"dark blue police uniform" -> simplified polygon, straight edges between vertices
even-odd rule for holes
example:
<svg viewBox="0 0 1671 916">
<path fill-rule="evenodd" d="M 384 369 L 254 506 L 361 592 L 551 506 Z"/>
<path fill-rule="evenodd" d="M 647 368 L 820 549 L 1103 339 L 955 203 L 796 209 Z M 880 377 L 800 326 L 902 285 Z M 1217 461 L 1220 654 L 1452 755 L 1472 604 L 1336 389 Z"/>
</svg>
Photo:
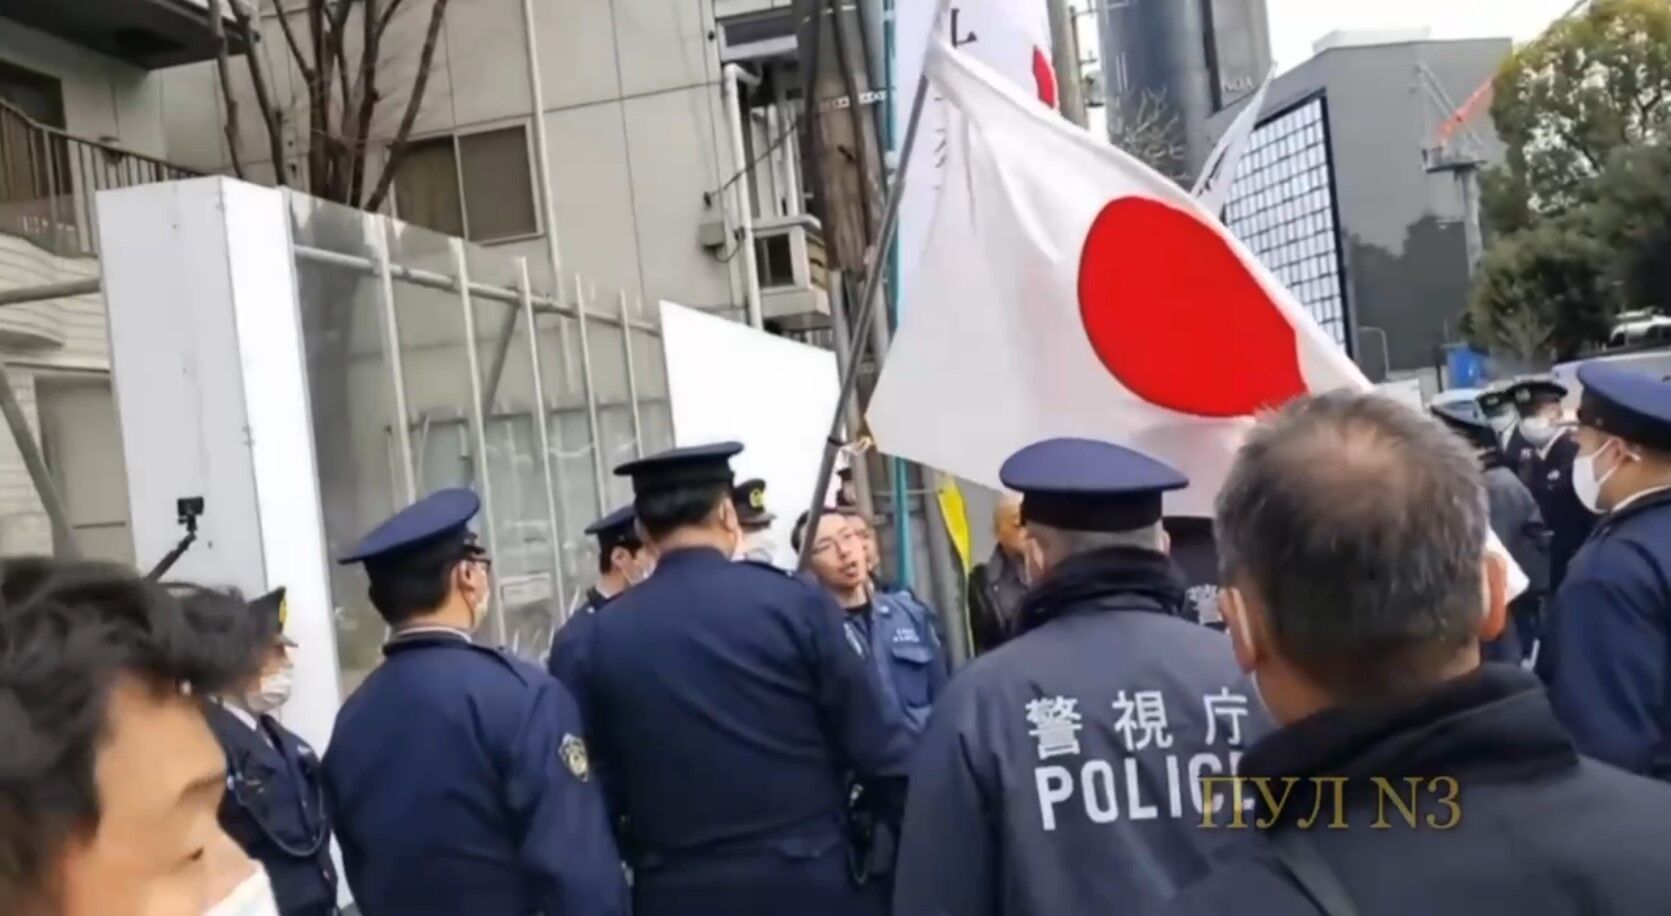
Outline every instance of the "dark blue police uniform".
<svg viewBox="0 0 1671 916">
<path fill-rule="evenodd" d="M 1070 557 L 1048 572 L 1029 592 L 1020 609 L 1021 635 L 962 669 L 942 697 L 915 756 L 896 880 L 895 913 L 941 916 L 999 916 L 1140 912 L 1205 874 L 1212 859 L 1238 840 L 1230 831 L 1201 831 L 1202 806 L 1227 802 L 1203 797 L 1201 778 L 1233 773 L 1247 744 L 1264 728 L 1259 700 L 1239 670 L 1227 637 L 1179 618 L 1185 595 L 1184 579 L 1165 555 L 1149 550 L 1111 547 Z M 1185 487 L 1186 479 L 1170 467 L 1116 445 L 1059 438 L 1032 445 L 1012 456 L 1000 471 L 1004 485 L 1023 494 L 1023 517 L 1029 523 L 1082 531 L 1135 531 L 1161 522 L 1161 493 Z"/>
<path fill-rule="evenodd" d="M 211 703 L 205 705 L 206 718 L 226 758 L 227 786 L 217 813 L 221 827 L 269 874 L 279 912 L 285 916 L 327 916 L 336 912 L 337 879 L 330 849 L 331 834 L 317 757 L 311 746 L 270 717 Z M 283 641 L 284 592 L 281 588 L 250 603 L 253 612 L 265 618 L 261 627 Z"/>
<path fill-rule="evenodd" d="M 1480 648 L 1485 660 L 1520 665 L 1537 637 L 1542 607 L 1548 592 L 1548 533 L 1535 500 L 1520 478 L 1509 468 L 1496 446 L 1496 433 L 1487 423 L 1448 405 L 1435 405 L 1429 409 L 1442 422 L 1469 443 L 1480 454 L 1491 529 L 1529 581 L 1526 590 L 1510 603 L 1510 623 L 1498 637 Z"/>
<path fill-rule="evenodd" d="M 1671 488 L 1637 494 L 1605 515 L 1572 564 L 1553 602 L 1547 645 L 1539 660 L 1539 671 L 1548 685 L 1553 706 L 1582 752 L 1633 772 L 1671 781 Z M 1592 362 L 1578 369 L 1584 393 L 1579 415 L 1580 423 L 1633 445 L 1671 454 L 1671 383 Z"/>
<path fill-rule="evenodd" d="M 339 714 L 324 765 L 326 791 L 337 823 L 347 878 L 361 912 L 369 916 L 475 916 L 557 916 L 626 914 L 628 908 L 623 874 L 599 790 L 590 769 L 578 710 L 566 689 L 538 667 L 473 643 L 467 633 L 446 627 L 400 628 L 384 649 L 386 659 L 350 697 Z M 379 527 L 343 562 L 366 562 L 376 594 L 379 571 L 413 553 L 435 570 L 470 547 L 466 526 L 480 506 L 471 492 L 451 489 L 426 498 Z"/>
<path fill-rule="evenodd" d="M 862 614 L 847 613 L 844 624 L 852 641 L 864 647 L 864 652 L 875 664 L 882 688 L 892 708 L 898 711 L 911 731 L 919 733 L 925 728 L 934 703 L 950 676 L 949 660 L 938 634 L 932 612 L 908 590 L 885 592 L 878 589 L 873 595 L 869 611 Z"/>
<path fill-rule="evenodd" d="M 843 916 L 885 912 L 885 903 L 874 887 L 857 885 L 849 873 L 853 851 L 843 830 L 851 776 L 887 793 L 890 777 L 901 778 L 911 739 L 896 717 L 886 717 L 877 674 L 844 637 L 840 611 L 827 593 L 760 563 L 736 562 L 716 548 L 688 548 L 661 552 L 654 574 L 614 601 L 610 611 L 595 618 L 587 716 L 613 811 L 626 823 L 624 841 L 634 873 L 634 908 L 638 916 Z M 647 495 L 685 488 L 718 493 L 732 480 L 728 461 L 742 446 L 730 444 L 677 450 L 624 465 L 616 473 L 631 475 L 641 509 Z"/>
<path fill-rule="evenodd" d="M 1595 516 L 1576 497 L 1571 480 L 1573 462 L 1579 446 L 1566 429 L 1557 430 L 1552 439 L 1540 445 L 1527 440 L 1517 426 L 1504 455 L 1509 467 L 1517 472 L 1535 499 L 1550 534 L 1548 587 L 1552 591 L 1560 587 L 1572 558 L 1588 537 L 1595 523 Z M 1506 395 L 1522 408 L 1543 401 L 1558 401 L 1568 394 L 1566 386 L 1550 378 L 1538 377 L 1517 381 L 1507 389 Z"/>
<path fill-rule="evenodd" d="M 554 636 L 547 662 L 547 671 L 567 687 L 582 709 L 586 707 L 585 686 L 589 658 L 590 630 L 594 626 L 596 614 L 616 596 L 604 596 L 594 586 L 587 589 L 584 602 L 573 610 L 569 618 Z M 585 534 L 598 538 L 600 557 L 607 557 L 612 549 L 630 535 L 636 541 L 633 530 L 635 518 L 631 505 L 616 510 L 586 528 Z"/>
</svg>

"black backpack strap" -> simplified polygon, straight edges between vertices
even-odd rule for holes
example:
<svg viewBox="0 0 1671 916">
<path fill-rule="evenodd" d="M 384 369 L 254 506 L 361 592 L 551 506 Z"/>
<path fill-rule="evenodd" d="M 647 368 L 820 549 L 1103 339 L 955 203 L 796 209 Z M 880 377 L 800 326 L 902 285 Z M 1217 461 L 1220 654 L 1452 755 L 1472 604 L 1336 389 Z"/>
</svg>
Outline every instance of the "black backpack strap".
<svg viewBox="0 0 1671 916">
<path fill-rule="evenodd" d="M 1268 836 L 1280 861 L 1324 916 L 1358 916 L 1358 911 L 1344 885 L 1319 852 L 1305 831 L 1290 828 L 1276 831 Z"/>
</svg>

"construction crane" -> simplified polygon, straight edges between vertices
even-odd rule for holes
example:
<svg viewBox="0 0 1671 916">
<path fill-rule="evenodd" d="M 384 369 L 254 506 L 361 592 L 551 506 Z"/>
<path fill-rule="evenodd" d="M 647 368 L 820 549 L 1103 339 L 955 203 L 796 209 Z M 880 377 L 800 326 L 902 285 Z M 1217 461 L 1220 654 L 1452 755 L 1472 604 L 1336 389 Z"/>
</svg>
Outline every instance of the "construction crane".
<svg viewBox="0 0 1671 916">
<path fill-rule="evenodd" d="M 1456 104 L 1435 75 L 1423 62 L 1416 63 L 1417 84 L 1431 104 L 1439 107 L 1442 118 L 1431 145 L 1422 148 L 1424 169 L 1430 173 L 1450 172 L 1454 175 L 1462 201 L 1466 252 L 1470 278 L 1476 273 L 1483 252 L 1483 233 L 1481 224 L 1479 171 L 1484 164 L 1485 143 L 1470 125 L 1480 112 L 1490 107 L 1494 88 L 1493 78 L 1487 78 L 1460 105 Z M 1584 9 L 1591 0 L 1578 0 L 1550 23 L 1550 28 Z"/>
</svg>

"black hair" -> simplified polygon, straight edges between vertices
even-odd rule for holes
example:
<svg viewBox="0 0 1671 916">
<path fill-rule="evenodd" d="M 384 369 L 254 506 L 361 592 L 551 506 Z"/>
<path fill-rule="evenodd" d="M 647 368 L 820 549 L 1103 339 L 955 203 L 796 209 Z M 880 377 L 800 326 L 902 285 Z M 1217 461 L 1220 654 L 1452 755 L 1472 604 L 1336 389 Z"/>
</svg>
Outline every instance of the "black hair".
<svg viewBox="0 0 1671 916">
<path fill-rule="evenodd" d="M 810 511 L 804 511 L 796 518 L 791 534 L 791 548 L 798 553 L 801 549 L 810 515 Z"/>
<path fill-rule="evenodd" d="M 207 600 L 194 590 L 186 601 L 168 587 L 144 580 L 133 569 L 106 563 L 28 557 L 0 560 L 0 736 L 0 871 L 0 900 L 26 900 L 40 895 L 66 841 L 96 831 L 101 812 L 95 773 L 99 747 L 105 735 L 108 697 L 120 676 L 133 676 L 165 690 L 181 689 L 202 697 L 229 689 L 257 671 L 255 623 L 245 604 L 223 595 Z"/>
<path fill-rule="evenodd" d="M 656 489 L 639 494 L 635 499 L 634 507 L 638 523 L 652 540 L 659 540 L 679 528 L 703 524 L 722 502 L 729 502 L 731 498 L 731 485 L 728 481 L 699 484 L 688 484 Z"/>
<path fill-rule="evenodd" d="M 633 530 L 629 528 L 622 533 L 612 537 L 600 537 L 600 547 L 598 557 L 599 574 L 606 574 L 612 571 L 614 565 L 611 559 L 614 549 L 619 548 L 625 549 L 630 553 L 636 553 L 643 549 L 643 543 Z"/>
<path fill-rule="evenodd" d="M 397 626 L 412 618 L 438 609 L 448 598 L 452 571 L 469 556 L 468 548 L 453 537 L 444 537 L 430 544 L 366 562 L 365 569 L 369 581 L 368 596 L 373 606 L 390 626 Z"/>
</svg>

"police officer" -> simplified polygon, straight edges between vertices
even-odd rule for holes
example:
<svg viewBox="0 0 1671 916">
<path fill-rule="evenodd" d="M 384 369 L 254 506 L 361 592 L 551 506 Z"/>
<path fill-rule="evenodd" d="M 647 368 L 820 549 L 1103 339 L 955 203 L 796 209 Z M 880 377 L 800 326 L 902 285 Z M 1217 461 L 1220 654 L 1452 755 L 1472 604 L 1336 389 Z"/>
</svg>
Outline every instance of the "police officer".
<svg viewBox="0 0 1671 916">
<path fill-rule="evenodd" d="M 1594 525 L 1596 515 L 1577 500 L 1572 482 L 1573 462 L 1578 452 L 1578 444 L 1563 421 L 1562 402 L 1568 392 L 1565 386 L 1551 378 L 1536 377 L 1517 381 L 1506 390 L 1520 415 L 1516 431 L 1530 446 L 1515 466 L 1536 500 L 1550 533 L 1549 589 L 1558 589 L 1573 556 L 1583 544 Z"/>
<path fill-rule="evenodd" d="M 624 819 L 637 916 L 783 916 L 855 916 L 883 912 L 886 904 L 874 887 L 852 879 L 843 821 L 850 774 L 886 793 L 902 775 L 911 739 L 897 720 L 884 716 L 881 689 L 874 671 L 843 635 L 839 610 L 824 592 L 771 567 L 731 560 L 742 535 L 731 494 L 730 458 L 742 449 L 736 442 L 672 450 L 621 466 L 616 473 L 632 477 L 639 526 L 659 555 L 655 573 L 618 599 L 592 630 L 593 660 L 587 715 L 614 812 Z"/>
<path fill-rule="evenodd" d="M 1535 450 L 1520 431 L 1519 425 L 1520 418 L 1509 390 L 1509 384 L 1495 383 L 1477 397 L 1476 401 L 1493 432 L 1493 444 L 1501 454 L 1508 468 L 1516 474 L 1520 474 L 1527 458 Z"/>
<path fill-rule="evenodd" d="M 1528 578 L 1528 588 L 1509 605 L 1512 626 L 1505 627 L 1499 637 L 1481 645 L 1482 656 L 1488 661 L 1519 664 L 1531 650 L 1539 628 L 1538 623 L 1548 586 L 1548 533 L 1535 499 L 1498 448 L 1496 433 L 1489 424 L 1451 405 L 1433 405 L 1430 411 L 1474 450 L 1481 463 L 1492 530 Z"/>
<path fill-rule="evenodd" d="M 597 539 L 600 574 L 562 628 L 555 634 L 547 663 L 547 670 L 570 690 L 580 707 L 584 709 L 584 670 L 588 663 L 588 635 L 598 613 L 617 596 L 645 578 L 654 567 L 653 555 L 643 544 L 636 531 L 634 514 L 630 505 L 618 509 L 587 527 L 584 533 Z"/>
<path fill-rule="evenodd" d="M 931 612 L 906 590 L 884 592 L 872 582 L 864 532 L 854 523 L 858 517 L 831 511 L 821 514 L 810 554 L 811 573 L 845 612 L 844 630 L 857 651 L 868 656 L 876 667 L 891 713 L 901 715 L 912 733 L 920 733 L 926 726 L 934 702 L 949 677 L 949 660 L 938 636 Z M 796 526 L 792 544 L 798 552 L 806 535 L 807 514 L 803 513 Z"/>
<path fill-rule="evenodd" d="M 1029 569 L 1036 583 L 1021 604 L 1018 637 L 960 671 L 943 696 L 915 757 L 897 876 L 895 913 L 943 916 L 1140 912 L 1203 874 L 1225 832 L 1202 831 L 1200 777 L 1232 772 L 1255 729 L 1258 703 L 1237 666 L 1227 637 L 1178 618 L 1186 596 L 1183 578 L 1163 552 L 1162 494 L 1188 485 L 1177 470 L 1112 443 L 1054 438 L 1023 448 L 1000 468 L 1003 484 L 1022 493 Z"/>
<path fill-rule="evenodd" d="M 288 614 L 283 587 L 247 604 L 254 618 L 262 660 L 259 674 L 205 706 L 208 721 L 226 757 L 227 779 L 217 816 L 222 827 L 269 875 L 279 912 L 285 916 L 329 916 L 336 913 L 337 879 L 330 852 L 331 833 L 317 759 L 314 749 L 272 717 L 290 698 L 293 666 L 288 651 L 296 645 L 283 633 Z M 203 592 L 183 597 L 186 602 L 233 600 L 229 597 Z"/>
<path fill-rule="evenodd" d="M 614 916 L 628 912 L 624 878 L 599 791 L 590 769 L 577 709 L 567 690 L 548 674 L 503 652 L 475 645 L 470 637 L 488 608 L 490 561 L 467 526 L 481 506 L 471 490 L 449 488 L 430 495 L 372 530 L 341 562 L 365 564 L 371 602 L 392 628 L 384 661 L 345 702 L 337 720 L 323 769 L 350 887 L 364 916 L 451 916 L 462 913 Z"/>
<path fill-rule="evenodd" d="M 1574 559 L 1551 607 L 1547 649 L 1539 660 L 1539 672 L 1548 685 L 1552 704 L 1581 752 L 1637 773 L 1671 781 L 1671 384 L 1596 362 L 1578 369 L 1583 392 L 1574 441 L 1579 451 L 1571 476 L 1578 500 L 1602 515 L 1594 533 Z"/>
<path fill-rule="evenodd" d="M 771 565 L 777 563 L 776 546 L 771 539 L 771 526 L 777 517 L 766 507 L 766 482 L 757 478 L 744 481 L 734 488 L 732 498 L 743 534 L 743 541 L 738 558 Z"/>
</svg>

